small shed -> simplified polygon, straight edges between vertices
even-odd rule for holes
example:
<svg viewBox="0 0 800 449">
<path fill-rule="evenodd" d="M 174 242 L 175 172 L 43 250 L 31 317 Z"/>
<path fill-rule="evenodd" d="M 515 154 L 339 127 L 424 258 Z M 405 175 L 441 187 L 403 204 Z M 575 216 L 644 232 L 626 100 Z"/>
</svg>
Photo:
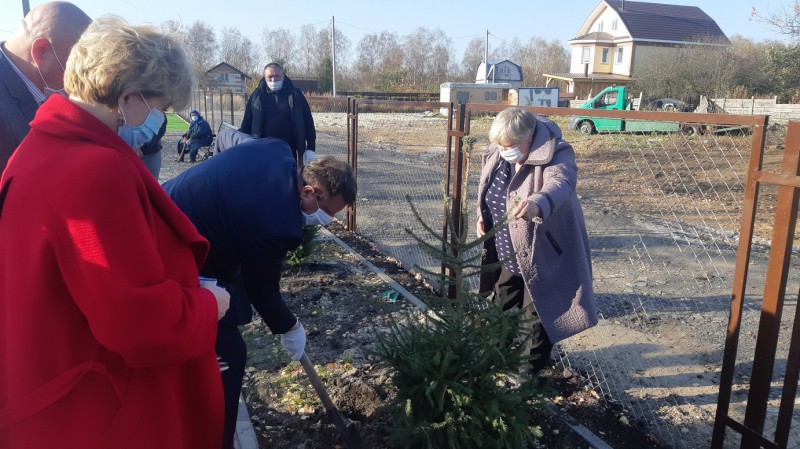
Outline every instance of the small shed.
<svg viewBox="0 0 800 449">
<path fill-rule="evenodd" d="M 246 93 L 250 86 L 251 77 L 237 68 L 225 62 L 223 62 L 207 70 L 206 75 L 210 81 L 210 85 L 216 89 L 229 90 L 235 93 Z"/>
</svg>

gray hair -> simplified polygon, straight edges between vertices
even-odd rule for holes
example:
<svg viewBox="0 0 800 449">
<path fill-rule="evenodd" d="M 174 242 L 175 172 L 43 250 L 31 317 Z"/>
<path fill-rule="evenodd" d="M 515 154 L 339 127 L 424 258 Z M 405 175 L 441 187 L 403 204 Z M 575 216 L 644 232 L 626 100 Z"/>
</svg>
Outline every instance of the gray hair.
<svg viewBox="0 0 800 449">
<path fill-rule="evenodd" d="M 488 135 L 490 141 L 495 144 L 502 145 L 506 145 L 523 142 L 530 138 L 533 134 L 536 126 L 536 119 L 533 113 L 525 109 L 517 107 L 509 107 L 498 114 L 493 122 Z"/>
</svg>

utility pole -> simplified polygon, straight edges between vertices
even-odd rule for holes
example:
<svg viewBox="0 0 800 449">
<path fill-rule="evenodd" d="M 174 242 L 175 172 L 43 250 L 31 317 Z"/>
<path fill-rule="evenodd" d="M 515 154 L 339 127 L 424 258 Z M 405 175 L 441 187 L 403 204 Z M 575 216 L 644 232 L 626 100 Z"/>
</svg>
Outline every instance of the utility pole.
<svg viewBox="0 0 800 449">
<path fill-rule="evenodd" d="M 332 93 L 333 97 L 336 97 L 336 53 L 335 49 L 336 47 L 335 43 L 336 39 L 335 26 L 335 20 L 332 14 L 331 27 L 331 40 L 332 50 L 331 48 L 332 56 Z"/>
<path fill-rule="evenodd" d="M 484 61 L 485 65 L 484 69 L 484 83 L 488 85 L 488 76 L 489 70 L 488 61 L 489 35 L 489 31 L 487 28 L 486 35 L 485 44 Z"/>
<path fill-rule="evenodd" d="M 29 12 L 30 11 L 29 0 L 22 0 L 23 16 L 23 17 L 27 15 Z"/>
</svg>

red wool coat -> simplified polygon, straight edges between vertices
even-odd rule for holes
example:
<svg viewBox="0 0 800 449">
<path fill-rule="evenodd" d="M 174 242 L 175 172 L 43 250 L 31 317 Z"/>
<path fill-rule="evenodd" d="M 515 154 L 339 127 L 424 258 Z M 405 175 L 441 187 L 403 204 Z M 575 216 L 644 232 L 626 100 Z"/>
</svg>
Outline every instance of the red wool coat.
<svg viewBox="0 0 800 449">
<path fill-rule="evenodd" d="M 55 95 L 38 110 L 31 131 L 12 158 L 0 181 L 0 447 L 6 449 L 71 448 L 122 448 L 217 449 L 221 441 L 223 410 L 221 379 L 213 350 L 216 336 L 217 307 L 212 293 L 198 287 L 198 269 L 207 254 L 208 244 L 165 193 L 132 150 L 113 131 L 82 109 Z"/>
</svg>

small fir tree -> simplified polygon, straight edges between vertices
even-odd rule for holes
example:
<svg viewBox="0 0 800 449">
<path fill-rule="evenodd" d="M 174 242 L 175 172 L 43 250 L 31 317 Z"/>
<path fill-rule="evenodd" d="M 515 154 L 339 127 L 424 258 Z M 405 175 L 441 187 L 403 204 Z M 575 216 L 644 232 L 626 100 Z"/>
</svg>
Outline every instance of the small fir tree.
<svg viewBox="0 0 800 449">
<path fill-rule="evenodd" d="M 400 418 L 389 442 L 398 446 L 416 448 L 526 448 L 539 433 L 539 429 L 531 426 L 529 412 L 541 400 L 535 380 L 519 374 L 520 367 L 530 359 L 524 354 L 528 335 L 521 310 L 502 311 L 502 297 L 497 304 L 488 301 L 469 287 L 468 278 L 485 270 L 498 270 L 499 264 L 481 267 L 479 248 L 507 223 L 500 223 L 482 237 L 468 241 L 466 220 L 458 230 L 451 223 L 450 232 L 455 238 L 449 240 L 426 224 L 407 196 L 413 214 L 426 233 L 439 244 L 432 245 L 411 230 L 405 229 L 425 251 L 445 261 L 452 271 L 444 276 L 422 269 L 430 275 L 440 277 L 445 286 L 454 286 L 455 300 L 432 296 L 422 298 L 432 306 L 421 320 L 410 311 L 405 320 L 392 322 L 388 330 L 376 331 L 376 348 L 372 351 L 392 369 L 392 382 L 398 394 L 390 407 Z M 452 209 L 446 198 L 448 212 Z"/>
</svg>

